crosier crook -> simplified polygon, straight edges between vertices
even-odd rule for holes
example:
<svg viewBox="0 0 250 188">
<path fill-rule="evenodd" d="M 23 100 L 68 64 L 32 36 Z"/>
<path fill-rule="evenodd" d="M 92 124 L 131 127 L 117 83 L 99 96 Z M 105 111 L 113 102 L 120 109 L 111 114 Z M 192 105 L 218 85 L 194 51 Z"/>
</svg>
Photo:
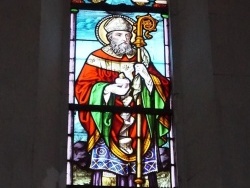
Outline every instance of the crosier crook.
<svg viewBox="0 0 250 188">
<path fill-rule="evenodd" d="M 135 40 L 133 44 L 136 46 L 137 50 L 137 61 L 138 63 L 142 63 L 141 52 L 141 47 L 146 46 L 146 44 L 143 37 L 147 39 L 151 39 L 153 37 L 148 33 L 155 31 L 156 31 L 156 26 L 158 22 L 157 20 L 153 18 L 150 14 L 146 14 L 148 15 L 141 16 L 137 16 L 137 22 L 133 25 L 137 28 L 134 30 L 135 36 L 136 34 Z M 142 148 L 141 137 L 141 114 L 138 113 L 137 116 L 137 129 L 136 127 L 137 133 L 137 144 L 136 163 L 136 177 L 135 182 L 137 187 L 142 187 L 143 182 L 142 175 L 142 151 L 141 146 Z M 141 98 L 138 94 L 136 100 L 136 105 L 140 106 L 142 102 L 141 103 Z M 143 35 L 143 30 L 145 30 L 145 32 Z M 138 75 L 135 76 L 139 76 L 139 73 Z"/>
</svg>

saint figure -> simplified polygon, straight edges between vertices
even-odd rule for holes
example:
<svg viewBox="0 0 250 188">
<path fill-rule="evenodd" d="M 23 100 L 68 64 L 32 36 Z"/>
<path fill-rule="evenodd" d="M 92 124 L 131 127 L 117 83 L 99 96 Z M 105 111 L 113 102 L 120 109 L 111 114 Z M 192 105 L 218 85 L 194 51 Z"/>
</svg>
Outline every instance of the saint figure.
<svg viewBox="0 0 250 188">
<path fill-rule="evenodd" d="M 131 42 L 133 26 L 131 20 L 126 17 L 113 15 L 109 17 L 99 25 L 105 34 L 106 45 L 90 54 L 87 59 L 75 83 L 75 95 L 79 104 L 90 105 L 99 105 L 103 107 L 103 112 L 93 111 L 79 111 L 79 120 L 86 131 L 88 135 L 87 146 L 87 150 L 91 155 L 91 163 L 89 168 L 93 170 L 92 185 L 97 186 L 102 186 L 102 176 L 116 177 L 116 186 L 127 186 L 132 187 L 136 186 L 134 182 L 136 170 L 136 152 L 137 138 L 136 133 L 137 115 L 135 111 L 115 112 L 105 112 L 105 106 L 124 107 L 132 108 L 136 106 L 136 98 L 140 97 L 143 108 L 164 109 L 168 102 L 170 89 L 170 83 L 168 79 L 160 74 L 151 62 L 149 54 L 145 48 L 141 48 L 142 63 L 137 62 L 136 50 Z M 145 114 L 141 113 L 142 138 L 142 174 L 149 182 L 150 187 L 157 187 L 156 174 L 159 170 L 159 147 L 163 146 L 167 142 L 166 137 L 170 129 L 169 117 L 165 115 Z"/>
</svg>

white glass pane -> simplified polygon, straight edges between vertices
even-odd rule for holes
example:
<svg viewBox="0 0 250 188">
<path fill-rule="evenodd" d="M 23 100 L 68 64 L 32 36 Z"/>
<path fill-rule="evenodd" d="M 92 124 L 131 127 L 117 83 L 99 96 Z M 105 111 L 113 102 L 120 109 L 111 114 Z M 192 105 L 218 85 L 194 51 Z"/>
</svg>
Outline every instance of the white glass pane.
<svg viewBox="0 0 250 188">
<path fill-rule="evenodd" d="M 67 162 L 67 173 L 66 177 L 67 175 L 66 179 L 68 179 L 66 181 L 67 185 L 71 185 L 72 183 L 71 179 L 72 181 L 71 173 L 72 175 L 71 170 L 71 166 L 70 162 Z"/>
<path fill-rule="evenodd" d="M 169 47 L 167 46 L 165 46 L 165 59 L 166 65 L 165 69 L 166 67 L 165 74 L 166 72 L 166 77 L 170 77 L 170 71 L 169 56 Z"/>
<path fill-rule="evenodd" d="M 165 35 L 164 39 L 166 39 L 164 41 L 165 45 L 169 45 L 168 34 L 168 30 L 167 19 L 164 19 L 164 25 Z"/>
<path fill-rule="evenodd" d="M 70 59 L 69 66 L 69 72 L 74 72 L 75 67 L 75 63 L 74 59 Z"/>
<path fill-rule="evenodd" d="M 170 140 L 170 150 L 171 160 L 171 164 L 174 164 L 175 163 L 174 158 L 174 153 L 173 144 L 173 140 Z"/>
<path fill-rule="evenodd" d="M 70 58 L 74 58 L 75 56 L 75 41 L 70 41 Z"/>
<path fill-rule="evenodd" d="M 175 170 L 175 166 L 171 166 L 171 183 L 173 188 L 176 187 L 176 183 L 175 174 L 176 173 Z"/>
<path fill-rule="evenodd" d="M 73 124 L 72 111 L 69 111 L 68 114 L 68 134 L 72 134 L 73 128 Z"/>
<path fill-rule="evenodd" d="M 74 74 L 72 73 L 70 73 L 69 78 L 69 103 L 73 103 L 74 99 Z"/>
<path fill-rule="evenodd" d="M 70 81 L 69 84 L 69 103 L 73 103 L 74 99 L 74 94 L 73 90 L 74 86 L 74 81 Z"/>
<path fill-rule="evenodd" d="M 72 137 L 70 136 L 68 136 L 68 143 L 67 156 L 67 160 L 71 160 L 72 156 Z"/>
<path fill-rule="evenodd" d="M 75 38 L 75 26 L 74 28 L 75 22 L 75 15 L 73 14 L 71 14 L 71 18 L 70 31 L 70 38 L 71 40 Z"/>
<path fill-rule="evenodd" d="M 166 77 L 170 77 L 170 71 L 169 68 L 170 70 L 170 65 L 168 64 L 166 64 L 165 67 L 165 71 Z"/>
</svg>

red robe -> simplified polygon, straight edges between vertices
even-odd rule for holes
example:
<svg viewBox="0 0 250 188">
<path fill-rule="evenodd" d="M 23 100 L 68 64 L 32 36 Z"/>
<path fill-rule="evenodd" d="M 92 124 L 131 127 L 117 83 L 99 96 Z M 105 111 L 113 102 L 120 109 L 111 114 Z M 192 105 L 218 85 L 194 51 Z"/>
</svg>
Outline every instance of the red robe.
<svg viewBox="0 0 250 188">
<path fill-rule="evenodd" d="M 106 143 L 110 148 L 113 153 L 118 157 L 126 161 L 135 161 L 136 139 L 136 121 L 130 126 L 129 131 L 129 135 L 132 139 L 132 147 L 134 151 L 131 155 L 127 155 L 119 149 L 119 135 L 121 128 L 123 124 L 123 120 L 120 116 L 120 113 L 113 114 L 112 119 L 112 123 L 110 128 L 109 133 L 103 133 L 101 128 L 99 128 L 90 111 L 79 111 L 79 118 L 82 125 L 88 134 L 88 150 L 90 151 L 94 146 L 101 136 L 108 137 L 109 143 Z M 79 104 L 88 105 L 93 87 L 96 83 L 104 83 L 113 84 L 115 80 L 119 75 L 119 71 L 108 70 L 91 64 L 88 60 L 84 65 L 76 81 L 75 86 L 75 95 Z M 148 71 L 154 83 L 154 87 L 161 97 L 165 102 L 167 101 L 169 96 L 170 84 L 168 80 L 158 72 L 151 63 L 148 68 Z M 146 116 L 142 114 L 142 140 L 143 146 L 142 150 L 144 155 L 149 148 L 151 143 L 151 139 L 153 135 L 152 130 L 149 130 L 149 128 Z M 117 58 L 109 55 L 100 49 L 91 54 L 92 56 L 103 59 L 103 61 L 108 60 L 119 64 L 130 62 L 136 62 L 136 56 L 129 58 L 125 55 L 121 58 Z M 163 125 L 163 128 L 169 129 L 169 120 L 167 116 L 159 116 L 158 119 Z M 120 96 L 115 96 L 114 106 L 123 106 Z M 132 101 L 130 105 L 132 107 L 136 104 Z M 133 117 L 136 118 L 136 114 L 132 114 Z M 105 105 L 102 109 L 105 110 Z M 102 98 L 104 96 L 99 96 Z"/>
</svg>

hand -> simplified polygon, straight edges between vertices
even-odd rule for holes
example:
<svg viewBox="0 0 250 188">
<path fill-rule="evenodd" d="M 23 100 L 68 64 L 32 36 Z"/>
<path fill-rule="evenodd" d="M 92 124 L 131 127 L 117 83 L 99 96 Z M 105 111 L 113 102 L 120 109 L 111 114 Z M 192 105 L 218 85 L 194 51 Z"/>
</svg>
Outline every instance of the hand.
<svg viewBox="0 0 250 188">
<path fill-rule="evenodd" d="M 151 79 L 147 70 L 147 69 L 144 64 L 140 63 L 138 63 L 134 65 L 135 69 L 135 75 L 139 74 L 143 79 L 147 81 L 147 80 Z"/>
<path fill-rule="evenodd" d="M 144 64 L 140 63 L 138 63 L 134 65 L 135 69 L 135 75 L 139 75 L 138 74 L 143 78 L 146 85 L 146 86 L 150 92 L 152 92 L 153 86 L 153 82 L 149 74 L 147 69 Z"/>
<path fill-rule="evenodd" d="M 126 94 L 130 88 L 130 81 L 126 78 L 116 78 L 115 82 L 114 84 L 110 84 L 105 88 L 104 93 L 112 93 L 118 95 L 120 95 L 121 96 Z"/>
</svg>

